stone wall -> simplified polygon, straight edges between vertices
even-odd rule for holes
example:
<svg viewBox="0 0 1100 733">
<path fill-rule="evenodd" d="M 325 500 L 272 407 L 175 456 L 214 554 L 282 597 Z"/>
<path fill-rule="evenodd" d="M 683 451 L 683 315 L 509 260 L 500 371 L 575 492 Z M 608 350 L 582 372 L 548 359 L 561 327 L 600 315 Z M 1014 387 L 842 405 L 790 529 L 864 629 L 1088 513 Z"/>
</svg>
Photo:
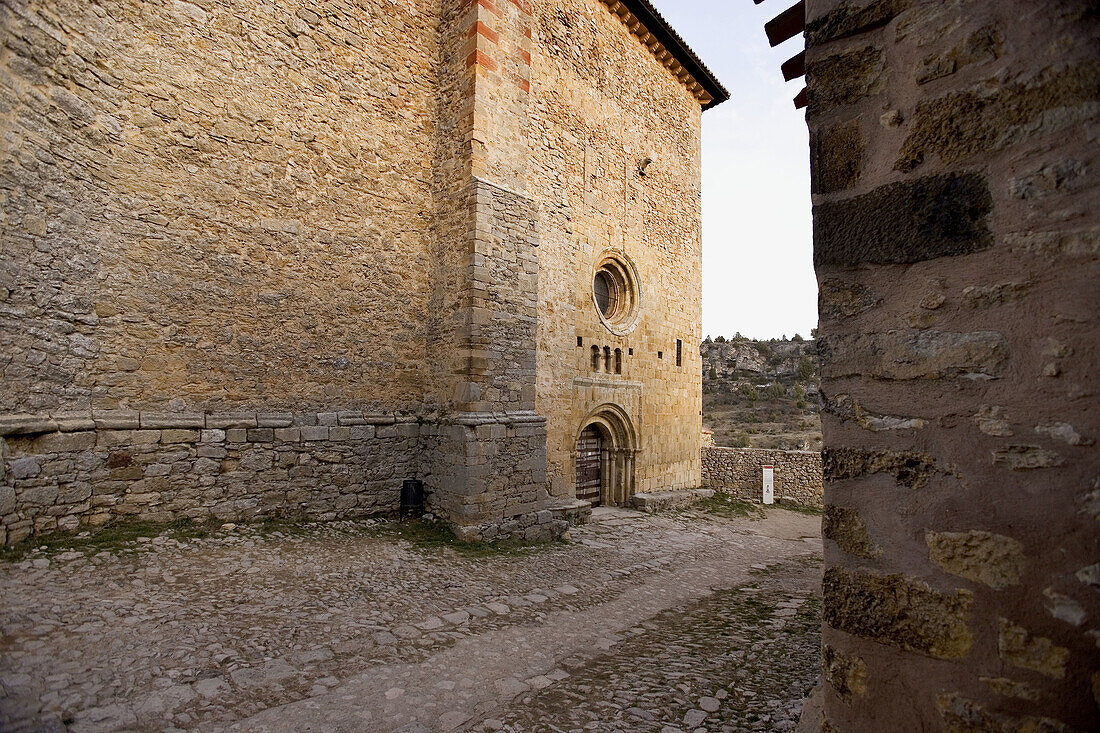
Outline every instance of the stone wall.
<svg viewBox="0 0 1100 733">
<path fill-rule="evenodd" d="M 699 483 L 701 292 L 701 110 L 699 102 L 653 53 L 602 0 L 534 0 L 532 7 L 531 113 L 527 191 L 538 203 L 540 247 L 537 410 L 548 417 L 548 474 L 554 496 L 571 497 L 575 492 L 574 454 L 578 435 L 600 412 L 615 410 L 634 440 L 617 448 L 633 451 L 630 486 L 645 491 L 693 488 Z M 641 305 L 636 323 L 613 329 L 600 319 L 592 294 L 593 275 L 606 254 L 631 261 L 637 268 Z M 622 374 L 606 367 L 592 370 L 591 348 L 622 352 Z M 644 176 L 638 172 L 639 160 L 654 157 Z M 682 343 L 682 362 L 676 363 L 676 340 Z"/>
<path fill-rule="evenodd" d="M 1100 26 L 1094 2 L 1014 0 L 956 2 L 811 0 L 807 4 L 807 65 L 816 265 L 821 288 L 819 340 L 824 398 L 825 542 L 824 608 L 825 710 L 828 730 L 1095 730 L 1100 728 L 1098 519 L 1100 490 L 1097 317 L 1100 310 L 1100 208 L 1096 205 L 1100 95 Z"/>
<path fill-rule="evenodd" d="M 814 507 L 822 508 L 823 483 L 821 454 L 817 452 L 758 449 L 743 449 L 703 446 L 702 451 L 702 486 L 734 495 L 747 500 L 760 501 L 762 497 L 763 465 L 774 466 L 774 495 L 776 500 Z"/>
<path fill-rule="evenodd" d="M 244 520 L 267 517 L 334 519 L 395 511 L 403 479 L 418 477 L 421 427 L 413 418 L 357 413 L 162 413 L 107 411 L 85 416 L 70 415 L 3 421 L 0 450 L 6 470 L 0 476 L 0 544 L 17 542 L 32 533 L 99 525 L 112 520 Z"/>
<path fill-rule="evenodd" d="M 604 2 L 573 0 L 567 5 L 509 0 L 363 0 L 327 3 L 156 0 L 19 0 L 0 7 L 0 419 L 16 426 L 4 450 L 33 476 L 3 477 L 6 537 L 54 528 L 50 516 L 101 522 L 101 515 L 175 516 L 237 506 L 241 519 L 263 511 L 320 514 L 392 508 L 398 470 L 424 478 L 432 506 L 468 537 L 510 535 L 500 527 L 561 527 L 544 514 L 570 510 L 573 441 L 590 406 L 606 403 L 630 409 L 639 481 L 650 488 L 697 484 L 699 289 L 699 86 L 677 65 L 679 80 Z M 652 300 L 629 341 L 600 334 L 591 295 L 593 257 L 607 243 L 644 264 L 644 288 L 669 296 Z M 227 446 L 221 459 L 213 440 L 163 441 L 157 430 L 223 430 L 209 420 L 236 414 L 297 416 L 288 425 L 229 427 L 233 430 L 334 429 L 331 450 L 345 459 L 326 463 L 309 440 L 284 439 L 267 469 L 257 448 Z M 577 386 L 577 336 L 637 352 L 623 376 Z M 310 424 L 308 415 L 391 415 L 416 428 L 415 446 L 394 445 L 362 425 Z M 318 498 L 303 497 L 300 483 L 264 473 L 296 453 L 312 472 Z M 136 463 L 110 467 L 141 483 L 128 490 L 103 470 L 117 441 Z M 30 479 L 58 488 L 45 505 L 22 500 Z M 166 416 L 148 423 L 99 424 L 105 413 Z M 84 490 L 63 487 L 98 482 L 115 500 L 93 504 Z M 651 145 L 658 158 L 647 181 L 634 169 Z M 210 470 L 210 459 L 222 462 L 189 493 L 182 477 Z M 356 501 L 329 497 L 349 482 Z M 683 364 L 673 366 L 677 338 L 685 344 Z M 374 469 L 364 457 L 393 449 Z M 567 33 L 571 19 L 584 22 L 584 33 Z M 634 475 L 633 452 L 619 464 Z"/>
<path fill-rule="evenodd" d="M 0 130 L 0 189 L 3 193 L 0 272 L 0 411 L 11 413 L 123 409 L 160 411 L 357 409 L 382 412 L 406 411 L 422 400 L 426 358 L 433 140 L 421 131 L 435 110 L 438 3 L 427 0 L 327 3 L 311 9 L 297 2 L 130 0 L 17 0 L 0 8 Z"/>
</svg>

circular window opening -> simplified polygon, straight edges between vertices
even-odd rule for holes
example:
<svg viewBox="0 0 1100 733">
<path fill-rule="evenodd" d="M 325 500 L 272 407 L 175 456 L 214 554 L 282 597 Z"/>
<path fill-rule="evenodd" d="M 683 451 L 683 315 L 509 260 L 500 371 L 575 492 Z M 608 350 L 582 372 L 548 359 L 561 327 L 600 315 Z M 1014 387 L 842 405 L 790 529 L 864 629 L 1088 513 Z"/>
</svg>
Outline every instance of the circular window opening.
<svg viewBox="0 0 1100 733">
<path fill-rule="evenodd" d="M 596 274 L 594 281 L 594 290 L 597 306 L 600 312 L 606 317 L 611 317 L 614 312 L 617 300 L 616 285 L 610 274 L 606 271 L 602 270 Z"/>
<path fill-rule="evenodd" d="M 606 255 L 600 261 L 593 278 L 593 301 L 601 320 L 614 334 L 625 334 L 632 329 L 637 319 L 641 303 L 641 293 L 636 272 L 632 262 L 616 255 Z"/>
</svg>

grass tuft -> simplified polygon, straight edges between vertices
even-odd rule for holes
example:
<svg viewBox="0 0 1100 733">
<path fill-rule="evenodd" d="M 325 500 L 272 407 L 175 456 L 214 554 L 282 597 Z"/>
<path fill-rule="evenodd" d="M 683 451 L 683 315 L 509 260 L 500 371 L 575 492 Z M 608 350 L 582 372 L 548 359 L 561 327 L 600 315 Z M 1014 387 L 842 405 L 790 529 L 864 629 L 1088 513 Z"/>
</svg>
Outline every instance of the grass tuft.
<svg viewBox="0 0 1100 733">
<path fill-rule="evenodd" d="M 746 518 L 754 520 L 760 520 L 766 516 L 763 508 L 751 502 L 717 491 L 713 496 L 699 499 L 690 506 L 691 509 L 726 518 Z"/>
<path fill-rule="evenodd" d="M 0 548 L 0 561 L 16 562 L 36 550 L 46 553 L 74 551 L 92 554 L 102 551 L 117 551 L 131 546 L 138 538 L 163 536 L 180 541 L 205 537 L 217 528 L 216 524 L 202 524 L 187 520 L 180 520 L 169 523 L 162 523 L 142 521 L 111 523 L 98 528 L 52 533 L 45 536 L 29 537 L 14 545 Z"/>
<path fill-rule="evenodd" d="M 776 505 L 780 508 L 789 511 L 812 516 L 820 516 L 824 513 L 821 508 L 794 503 L 785 503 Z"/>
</svg>

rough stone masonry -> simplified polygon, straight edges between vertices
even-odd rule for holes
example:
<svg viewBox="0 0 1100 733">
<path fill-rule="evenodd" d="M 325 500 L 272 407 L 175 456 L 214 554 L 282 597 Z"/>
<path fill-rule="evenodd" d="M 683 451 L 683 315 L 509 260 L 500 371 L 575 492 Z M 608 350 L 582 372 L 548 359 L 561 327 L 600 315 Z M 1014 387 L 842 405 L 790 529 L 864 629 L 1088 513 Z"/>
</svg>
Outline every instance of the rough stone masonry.
<svg viewBox="0 0 1100 733">
<path fill-rule="evenodd" d="M 348 517 L 395 509 L 402 479 L 424 480 L 432 507 L 468 538 L 550 537 L 588 509 L 576 501 L 574 458 L 578 435 L 589 426 L 600 434 L 600 500 L 623 503 L 635 490 L 687 489 L 699 483 L 700 119 L 702 109 L 725 100 L 726 92 L 647 3 L 588 0 L 335 0 L 257 4 L 230 0 L 19 0 L 0 7 L 0 452 L 0 542 L 125 517 L 159 520 L 271 516 Z M 602 267 L 620 275 L 603 306 L 595 299 L 594 278 Z"/>
<path fill-rule="evenodd" d="M 825 539 L 824 618 L 825 731 L 1057 731 L 1100 730 L 1100 461 L 1095 443 L 1100 434 L 1097 406 L 1100 220 L 1096 197 L 1100 162 L 1100 21 L 1095 2 L 870 0 L 808 0 L 806 7 L 808 119 L 811 134 L 815 261 L 821 289 L 820 347 L 824 402 Z"/>
</svg>

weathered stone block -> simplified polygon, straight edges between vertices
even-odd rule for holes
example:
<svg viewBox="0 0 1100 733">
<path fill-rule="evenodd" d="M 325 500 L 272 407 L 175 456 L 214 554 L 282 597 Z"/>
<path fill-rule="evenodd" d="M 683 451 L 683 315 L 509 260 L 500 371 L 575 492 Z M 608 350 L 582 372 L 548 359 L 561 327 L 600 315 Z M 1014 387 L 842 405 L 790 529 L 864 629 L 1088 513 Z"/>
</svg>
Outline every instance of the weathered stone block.
<svg viewBox="0 0 1100 733">
<path fill-rule="evenodd" d="M 274 441 L 274 430 L 271 428 L 263 428 L 247 429 L 247 441 L 252 442 L 269 443 Z"/>
<path fill-rule="evenodd" d="M 224 430 L 220 429 L 208 429 L 202 431 L 200 439 L 202 443 L 221 443 L 225 441 L 226 435 Z"/>
<path fill-rule="evenodd" d="M 253 413 L 223 413 L 219 414 L 211 414 L 206 417 L 206 426 L 213 429 L 246 428 L 252 428 L 257 427 L 257 416 Z"/>
<path fill-rule="evenodd" d="M 830 379 L 859 376 L 890 380 L 939 379 L 959 377 L 976 378 L 996 378 L 1003 374 L 1009 363 L 1010 353 L 1007 340 L 1002 333 L 990 331 L 966 333 L 927 330 L 899 330 L 882 333 L 866 333 L 824 337 L 819 344 L 822 377 Z"/>
<path fill-rule="evenodd" d="M 863 517 L 854 509 L 832 505 L 825 505 L 822 523 L 822 537 L 833 540 L 841 550 L 851 555 L 868 559 L 873 559 L 882 555 L 882 549 L 870 539 Z"/>
<path fill-rule="evenodd" d="M 865 147 L 859 119 L 854 120 L 827 128 L 811 128 L 810 135 L 811 167 L 811 192 L 817 194 L 826 194 L 844 190 L 853 187 L 860 178 Z"/>
<path fill-rule="evenodd" d="M 1071 67 L 1045 69 L 1032 80 L 1004 85 L 982 86 L 972 90 L 950 94 L 918 103 L 910 133 L 894 166 L 897 171 L 910 172 L 923 163 L 927 155 L 936 155 L 944 163 L 955 163 L 983 153 L 1000 149 L 1014 141 L 1013 131 L 1028 126 L 1025 134 L 1033 136 L 1053 133 L 1070 125 L 1090 119 L 1096 112 L 1090 104 L 1100 100 L 1100 62 L 1090 62 Z M 1059 114 L 1045 114 L 1057 109 Z"/>
<path fill-rule="evenodd" d="M 822 16 L 808 20 L 806 26 L 806 40 L 808 45 L 814 46 L 872 31 L 887 25 L 898 15 L 913 5 L 912 0 L 874 0 L 868 4 L 853 5 L 845 1 Z"/>
<path fill-rule="evenodd" d="M 267 428 L 288 427 L 294 424 L 294 415 L 290 413 L 258 413 L 256 417 L 257 421 L 257 426 L 261 428 Z"/>
<path fill-rule="evenodd" d="M 166 429 L 161 432 L 160 442 L 164 444 L 197 442 L 200 437 L 200 430 L 170 429 Z"/>
<path fill-rule="evenodd" d="M 14 488 L 9 486 L 0 486 L 0 519 L 14 511 L 16 507 L 16 496 Z"/>
<path fill-rule="evenodd" d="M 824 203 L 814 207 L 814 260 L 818 267 L 847 267 L 865 264 L 906 264 L 947 256 L 965 255 L 993 247 L 994 241 L 987 218 L 992 210 L 992 199 L 986 180 L 978 173 L 939 175 L 884 185 L 867 194 L 836 202 Z"/>
<path fill-rule="evenodd" d="M 36 438 L 31 445 L 31 451 L 41 454 L 48 453 L 63 453 L 87 450 L 94 448 L 97 442 L 97 437 L 94 431 L 86 432 L 62 433 L 49 433 Z"/>
<path fill-rule="evenodd" d="M 997 589 L 1019 584 L 1026 562 L 1022 547 L 1019 542 L 1009 537 L 984 531 L 974 530 L 964 533 L 939 533 L 930 531 L 925 534 L 931 560 L 947 572 L 979 582 Z"/>
<path fill-rule="evenodd" d="M 999 29 L 994 26 L 987 26 L 976 31 L 965 40 L 944 54 L 930 54 L 924 58 L 916 74 L 917 84 L 923 84 L 946 77 L 971 64 L 999 58 L 1003 47 L 1003 37 Z"/>
<path fill-rule="evenodd" d="M 301 439 L 304 441 L 324 441 L 329 439 L 329 426 L 303 426 L 301 429 Z"/>
<path fill-rule="evenodd" d="M 32 478 L 41 474 L 41 465 L 35 458 L 29 457 L 22 457 L 10 461 L 10 472 L 13 479 L 18 480 Z"/>
<path fill-rule="evenodd" d="M 140 428 L 140 416 L 138 412 L 121 410 L 113 411 L 107 411 L 93 410 L 93 418 L 97 428 L 101 430 L 128 430 Z"/>
<path fill-rule="evenodd" d="M 886 55 L 881 48 L 866 46 L 807 62 L 809 112 L 811 116 L 822 115 L 837 107 L 851 105 L 867 97 L 879 94 L 886 89 L 890 71 L 886 65 Z"/>
<path fill-rule="evenodd" d="M 1064 679 L 1066 663 L 1069 657 L 1069 650 L 1054 644 L 1050 639 L 1032 636 L 1026 629 L 1013 624 L 1007 619 L 999 618 L 998 650 L 1001 658 L 1014 666 L 1035 671 L 1054 679 Z"/>
<path fill-rule="evenodd" d="M 59 493 L 59 488 L 55 485 L 47 485 L 28 488 L 18 493 L 18 500 L 21 504 L 29 506 L 52 506 L 57 500 Z"/>
<path fill-rule="evenodd" d="M 822 667 L 824 679 L 837 693 L 845 702 L 851 702 L 854 695 L 865 695 L 867 690 L 868 667 L 862 658 L 846 655 L 834 647 L 826 644 L 822 650 Z"/>
<path fill-rule="evenodd" d="M 142 428 L 154 429 L 159 428 L 205 428 L 205 415 L 201 413 L 153 413 L 141 412 L 140 417 L 140 423 Z"/>
<path fill-rule="evenodd" d="M 1015 470 L 1029 470 L 1056 467 L 1064 465 L 1065 461 L 1064 457 L 1057 453 L 1032 445 L 1010 445 L 993 451 L 993 463 Z"/>
<path fill-rule="evenodd" d="M 47 416 L 27 414 L 0 416 L 0 436 L 7 435 L 23 435 L 52 432 L 58 429 L 55 421 Z"/>
<path fill-rule="evenodd" d="M 966 655 L 974 642 L 968 626 L 972 596 L 967 590 L 959 590 L 952 594 L 937 592 L 918 579 L 897 575 L 876 575 L 852 572 L 840 567 L 831 567 L 826 570 L 823 583 L 824 603 L 824 620 L 830 626 L 844 632 L 939 659 L 957 659 Z"/>
<path fill-rule="evenodd" d="M 904 451 L 868 450 L 853 448 L 826 448 L 823 452 L 823 470 L 826 481 L 837 481 L 858 478 L 880 473 L 890 474 L 900 484 L 911 489 L 921 488 L 928 480 L 940 472 L 931 456 L 921 453 Z"/>
<path fill-rule="evenodd" d="M 301 437 L 301 429 L 296 427 L 289 427 L 287 428 L 278 428 L 274 429 L 274 439 L 279 442 L 291 442 L 296 443 L 300 441 Z"/>
</svg>

